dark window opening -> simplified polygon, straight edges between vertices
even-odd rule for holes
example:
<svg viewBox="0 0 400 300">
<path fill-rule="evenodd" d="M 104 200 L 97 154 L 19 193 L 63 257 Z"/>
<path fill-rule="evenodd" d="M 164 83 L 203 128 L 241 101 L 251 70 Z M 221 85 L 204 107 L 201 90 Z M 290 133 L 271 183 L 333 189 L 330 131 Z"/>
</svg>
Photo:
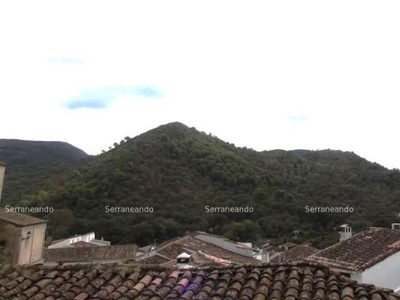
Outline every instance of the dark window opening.
<svg viewBox="0 0 400 300">
<path fill-rule="evenodd" d="M 184 264 L 188 264 L 190 260 L 188 259 L 190 258 L 178 258 L 177 261 L 177 263 Z"/>
<path fill-rule="evenodd" d="M 6 240 L 1 239 L 0 242 L 0 250 L 1 250 L 5 249 L 7 244 Z"/>
</svg>

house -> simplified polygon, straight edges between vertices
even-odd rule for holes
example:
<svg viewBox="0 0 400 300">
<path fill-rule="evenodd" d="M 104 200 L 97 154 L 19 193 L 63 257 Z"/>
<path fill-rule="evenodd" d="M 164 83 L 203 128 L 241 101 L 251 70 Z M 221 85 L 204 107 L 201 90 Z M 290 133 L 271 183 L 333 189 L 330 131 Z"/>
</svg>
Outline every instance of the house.
<svg viewBox="0 0 400 300">
<path fill-rule="evenodd" d="M 0 208 L 0 263 L 8 263 L 17 265 L 37 263 L 41 261 L 47 223 L 48 222 L 31 216 L 10 211 L 4 208 Z M 6 164 L 0 162 L 0 202 L 2 191 Z"/>
<path fill-rule="evenodd" d="M 0 208 L 0 261 L 3 260 L 3 263 L 8 263 L 16 265 L 29 264 L 40 262 L 42 258 L 42 254 L 45 238 L 45 234 L 47 225 L 47 221 L 27 215 L 8 211 L 4 208 Z"/>
<path fill-rule="evenodd" d="M 317 249 L 308 244 L 301 244 L 303 245 L 296 244 L 287 243 L 277 246 L 271 245 L 265 246 L 257 257 L 259 260 L 262 256 L 266 256 L 266 260 L 264 257 L 265 262 L 277 263 L 280 262 L 298 262 L 303 260 L 317 251 Z"/>
<path fill-rule="evenodd" d="M 89 232 L 89 233 L 78 235 L 64 239 L 55 241 L 47 248 L 52 249 L 61 248 L 82 247 L 89 247 L 106 246 L 110 246 L 111 242 L 110 241 L 106 241 L 101 238 L 100 240 L 95 238 L 95 233 L 93 232 Z"/>
<path fill-rule="evenodd" d="M 275 300 L 279 299 L 294 300 L 298 299 L 305 300 L 321 299 L 340 300 L 400 300 L 400 296 L 389 289 L 384 289 L 370 285 L 360 284 L 324 266 L 315 263 L 303 263 L 216 267 L 183 269 L 155 267 L 139 267 L 135 265 L 82 265 L 49 267 L 37 265 L 26 268 L 14 268 L 0 267 L 0 299 L 16 299 L 20 300 L 35 299 L 73 299 L 77 300 L 104 299 L 124 300 L 135 299 L 161 300 L 165 299 L 196 300 L 221 300 L 225 299 L 234 300 L 240 299 L 247 300 Z"/>
<path fill-rule="evenodd" d="M 92 263 L 103 263 L 120 262 L 127 259 L 135 259 L 137 251 L 137 245 L 120 245 L 110 246 L 110 242 L 96 239 L 94 232 L 76 236 L 54 242 L 48 249 L 44 249 L 44 243 L 47 224 L 47 221 L 23 214 L 10 211 L 5 208 L 0 208 L 0 264 L 5 263 L 15 265 L 41 263 L 43 262 L 48 265 L 61 264 Z M 0 164 L 0 176 L 1 184 L 3 181 L 5 164 Z"/>
<path fill-rule="evenodd" d="M 283 262 L 284 260 L 284 254 L 288 249 L 287 247 L 280 245 L 279 246 L 273 245 L 266 245 L 259 250 L 258 254 L 255 255 L 255 257 L 264 263 L 273 262 Z"/>
<path fill-rule="evenodd" d="M 251 243 L 247 243 L 235 242 L 223 237 L 203 232 L 198 231 L 194 237 L 227 250 L 244 256 L 256 258 L 261 263 L 290 261 L 299 261 L 317 251 L 317 250 L 309 245 L 299 245 L 291 243 L 287 243 L 277 246 L 267 244 L 262 249 L 254 248 Z"/>
<path fill-rule="evenodd" d="M 341 234 L 347 235 L 347 240 L 346 238 L 341 241 L 306 258 L 307 261 L 312 262 L 321 263 L 349 277 L 362 283 L 373 284 L 392 289 L 396 291 L 400 291 L 400 274 L 399 270 L 400 262 L 400 230 L 395 229 L 381 228 L 373 227 L 365 231 L 356 234 L 352 236 L 348 233 L 352 231 L 348 229 L 344 230 L 346 226 L 341 230 Z"/>
<path fill-rule="evenodd" d="M 156 264 L 162 266 L 176 266 L 181 263 L 180 259 L 182 254 L 185 253 L 187 261 L 186 260 L 185 266 L 198 266 L 246 264 L 256 264 L 260 262 L 251 256 L 247 256 L 231 251 L 209 242 L 205 241 L 199 237 L 199 233 L 193 233 L 182 237 L 167 241 L 155 247 L 146 247 L 144 252 L 138 253 L 136 260 L 137 263 L 142 265 L 147 264 Z M 231 243 L 228 239 L 227 243 Z"/>
<path fill-rule="evenodd" d="M 95 232 L 89 232 L 89 233 L 78 235 L 64 239 L 55 241 L 46 249 L 44 249 L 43 257 L 45 265 L 64 264 L 93 263 L 119 263 L 125 260 L 132 260 L 136 257 L 138 248 L 136 244 L 120 245 L 111 245 L 111 241 L 105 241 L 102 237 L 100 240 L 95 238 Z"/>
</svg>

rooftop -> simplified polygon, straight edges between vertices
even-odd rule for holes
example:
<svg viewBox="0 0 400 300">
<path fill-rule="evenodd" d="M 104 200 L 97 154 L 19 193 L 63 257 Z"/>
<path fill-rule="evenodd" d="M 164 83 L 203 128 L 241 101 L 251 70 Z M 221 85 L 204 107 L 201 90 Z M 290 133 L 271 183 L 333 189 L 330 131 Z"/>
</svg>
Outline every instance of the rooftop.
<svg viewBox="0 0 400 300">
<path fill-rule="evenodd" d="M 111 244 L 111 242 L 109 241 L 98 239 L 97 239 L 90 240 L 90 243 L 93 244 L 100 246 L 107 246 Z"/>
<path fill-rule="evenodd" d="M 118 260 L 131 259 L 135 258 L 137 250 L 137 245 L 132 244 L 128 245 L 116 245 L 100 247 L 78 247 L 66 248 L 44 249 L 43 258 L 46 263 L 51 262 L 89 262 L 99 260 Z"/>
<path fill-rule="evenodd" d="M 160 261 L 164 261 L 163 265 L 170 265 L 176 262 L 176 258 L 183 252 L 190 254 L 192 259 L 192 264 L 199 266 L 208 265 L 212 262 L 214 263 L 220 259 L 238 264 L 256 264 L 260 262 L 257 259 L 232 252 L 198 239 L 192 235 L 188 235 L 183 237 L 165 242 L 157 247 L 156 246 L 155 252 L 160 255 L 157 259 Z M 156 258 L 152 256 L 144 255 L 140 261 L 140 263 L 152 263 Z M 169 257 L 169 261 L 165 260 Z"/>
<path fill-rule="evenodd" d="M 373 227 L 368 230 L 361 232 L 346 240 L 340 242 L 318 252 L 306 258 L 307 261 L 315 262 L 324 264 L 330 267 L 350 271 L 362 271 L 374 265 L 400 250 L 400 230 Z"/>
<path fill-rule="evenodd" d="M 34 217 L 24 214 L 12 212 L 7 212 L 5 208 L 0 208 L 0 221 L 2 221 L 13 224 L 14 225 L 19 227 L 47 223 L 47 221 Z"/>
<path fill-rule="evenodd" d="M 79 242 L 71 243 L 70 246 L 73 247 L 98 247 L 98 245 L 82 241 L 77 241 Z"/>
<path fill-rule="evenodd" d="M 311 246 L 307 245 L 296 245 L 285 252 L 284 256 L 286 261 L 299 261 L 311 255 L 317 251 L 317 249 Z"/>
<path fill-rule="evenodd" d="M 58 240 L 52 241 L 50 246 L 48 247 L 51 249 L 59 248 L 78 247 L 91 247 L 104 246 L 108 246 L 112 243 L 110 241 L 106 241 L 102 239 L 98 239 L 94 238 L 95 234 L 94 232 L 90 232 L 88 233 L 79 235 L 75 235 L 70 237 Z M 78 240 L 75 242 L 71 242 L 71 240 Z"/>
<path fill-rule="evenodd" d="M 11 299 L 25 300 L 29 299 L 42 300 L 66 299 L 85 300 L 119 299 L 121 300 L 138 299 L 160 300 L 164 299 L 197 300 L 218 300 L 227 299 L 234 300 L 238 299 L 273 300 L 279 299 L 296 300 L 328 299 L 333 300 L 400 300 L 400 295 L 396 294 L 391 290 L 379 288 L 372 285 L 360 284 L 321 265 L 309 263 L 294 263 L 257 266 L 242 266 L 222 268 L 212 268 L 180 270 L 156 267 L 142 268 L 130 265 L 91 265 L 59 266 L 50 268 L 40 265 L 16 268 L 5 266 L 0 269 L 0 300 Z"/>
</svg>

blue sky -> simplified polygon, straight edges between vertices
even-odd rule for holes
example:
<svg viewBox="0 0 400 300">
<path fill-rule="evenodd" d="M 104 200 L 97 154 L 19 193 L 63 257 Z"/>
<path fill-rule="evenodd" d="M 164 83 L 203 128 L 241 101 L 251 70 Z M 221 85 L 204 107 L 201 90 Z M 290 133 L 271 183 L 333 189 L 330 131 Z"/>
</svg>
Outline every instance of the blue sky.
<svg viewBox="0 0 400 300">
<path fill-rule="evenodd" d="M 400 168 L 400 143 L 397 138 L 400 121 L 399 115 L 400 49 L 400 5 L 398 1 L 218 1 L 76 1 L 60 2 L 40 1 L 0 2 L 0 113 L 0 138 L 67 141 L 91 154 L 97 154 L 125 136 L 134 136 L 165 123 L 179 121 L 232 143 L 258 150 L 285 149 L 335 149 L 353 151 L 361 156 L 390 168 Z"/>
</svg>

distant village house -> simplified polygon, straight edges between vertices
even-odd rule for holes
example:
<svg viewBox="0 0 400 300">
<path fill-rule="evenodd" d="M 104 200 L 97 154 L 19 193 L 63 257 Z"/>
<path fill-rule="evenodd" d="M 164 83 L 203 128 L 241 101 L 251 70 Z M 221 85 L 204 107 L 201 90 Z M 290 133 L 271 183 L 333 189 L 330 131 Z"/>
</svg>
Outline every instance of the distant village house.
<svg viewBox="0 0 400 300">
<path fill-rule="evenodd" d="M 5 208 L 0 208 L 0 263 L 7 263 L 17 265 L 30 264 L 37 263 L 42 261 L 42 257 L 47 221 L 19 213 L 7 212 Z M 0 163 L 0 202 L 2 191 L 6 165 L 4 163 Z"/>
<path fill-rule="evenodd" d="M 348 225 L 341 227 L 341 241 L 306 258 L 310 262 L 321 263 L 361 283 L 372 284 L 392 289 L 397 292 L 400 291 L 400 274 L 399 270 L 400 262 L 400 230 L 396 229 L 382 228 L 373 227 L 365 231 L 352 235 L 351 230 Z"/>
<path fill-rule="evenodd" d="M 63 248 L 82 247 L 89 247 L 106 246 L 110 246 L 112 242 L 108 241 L 105 241 L 103 238 L 99 240 L 95 238 L 95 233 L 93 232 L 89 232 L 89 233 L 78 235 L 64 239 L 55 241 L 54 240 L 48 248 L 49 249 Z"/>
</svg>

